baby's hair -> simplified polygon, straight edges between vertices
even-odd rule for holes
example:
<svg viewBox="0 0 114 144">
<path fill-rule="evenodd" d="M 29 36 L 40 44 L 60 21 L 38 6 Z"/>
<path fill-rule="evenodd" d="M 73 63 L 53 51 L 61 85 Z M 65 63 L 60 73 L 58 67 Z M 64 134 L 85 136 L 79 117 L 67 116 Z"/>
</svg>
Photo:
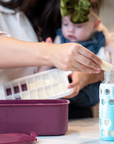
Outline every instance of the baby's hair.
<svg viewBox="0 0 114 144">
<path fill-rule="evenodd" d="M 98 16 L 99 15 L 100 7 L 100 0 L 90 0 L 91 2 L 91 6 L 90 10 Z"/>
</svg>

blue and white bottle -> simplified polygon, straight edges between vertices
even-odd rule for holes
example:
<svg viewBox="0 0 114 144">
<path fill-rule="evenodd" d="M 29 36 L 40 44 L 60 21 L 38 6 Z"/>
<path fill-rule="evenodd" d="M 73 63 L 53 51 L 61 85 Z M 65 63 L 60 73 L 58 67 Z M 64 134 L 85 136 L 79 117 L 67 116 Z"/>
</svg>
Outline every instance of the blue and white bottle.
<svg viewBox="0 0 114 144">
<path fill-rule="evenodd" d="M 100 88 L 99 92 L 100 97 L 99 114 L 99 121 L 100 135 L 100 139 L 103 140 L 110 141 L 114 141 L 114 72 L 104 72 L 104 82 L 100 84 Z"/>
</svg>

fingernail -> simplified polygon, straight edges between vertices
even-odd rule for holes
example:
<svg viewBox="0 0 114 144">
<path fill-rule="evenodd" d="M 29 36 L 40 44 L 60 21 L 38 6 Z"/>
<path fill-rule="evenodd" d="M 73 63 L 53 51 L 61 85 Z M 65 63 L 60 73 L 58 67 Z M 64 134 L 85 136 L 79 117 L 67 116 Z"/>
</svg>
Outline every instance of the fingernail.
<svg viewBox="0 0 114 144">
<path fill-rule="evenodd" d="M 101 70 L 101 67 L 99 65 L 96 70 L 99 71 Z"/>
<path fill-rule="evenodd" d="M 71 84 L 70 86 L 69 84 L 68 89 L 72 88 Z"/>
<path fill-rule="evenodd" d="M 100 73 L 100 71 L 96 71 L 96 73 Z"/>
<path fill-rule="evenodd" d="M 104 62 L 100 61 L 100 65 Z"/>
</svg>

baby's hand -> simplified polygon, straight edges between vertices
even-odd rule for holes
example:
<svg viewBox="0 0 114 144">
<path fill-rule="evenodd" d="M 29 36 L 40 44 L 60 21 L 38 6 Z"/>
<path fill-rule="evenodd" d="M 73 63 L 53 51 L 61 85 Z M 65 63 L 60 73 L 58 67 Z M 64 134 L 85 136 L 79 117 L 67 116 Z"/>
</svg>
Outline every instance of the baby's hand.
<svg viewBox="0 0 114 144">
<path fill-rule="evenodd" d="M 49 36 L 46 40 L 47 43 L 52 43 L 52 40 Z"/>
<path fill-rule="evenodd" d="M 45 40 L 47 41 L 43 41 L 41 42 L 52 43 L 52 39 L 49 37 Z"/>
</svg>

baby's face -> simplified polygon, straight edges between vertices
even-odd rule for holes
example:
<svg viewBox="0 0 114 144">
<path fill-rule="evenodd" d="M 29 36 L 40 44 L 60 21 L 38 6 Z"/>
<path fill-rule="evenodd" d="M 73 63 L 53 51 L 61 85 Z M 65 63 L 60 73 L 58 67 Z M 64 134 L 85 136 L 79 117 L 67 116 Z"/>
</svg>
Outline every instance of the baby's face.
<svg viewBox="0 0 114 144">
<path fill-rule="evenodd" d="M 88 22 L 77 24 L 75 24 L 70 21 L 71 15 L 69 15 L 62 18 L 62 32 L 65 38 L 73 42 L 85 41 L 89 39 L 91 35 L 94 31 L 94 24 L 95 24 L 93 20 L 89 20 Z"/>
</svg>

